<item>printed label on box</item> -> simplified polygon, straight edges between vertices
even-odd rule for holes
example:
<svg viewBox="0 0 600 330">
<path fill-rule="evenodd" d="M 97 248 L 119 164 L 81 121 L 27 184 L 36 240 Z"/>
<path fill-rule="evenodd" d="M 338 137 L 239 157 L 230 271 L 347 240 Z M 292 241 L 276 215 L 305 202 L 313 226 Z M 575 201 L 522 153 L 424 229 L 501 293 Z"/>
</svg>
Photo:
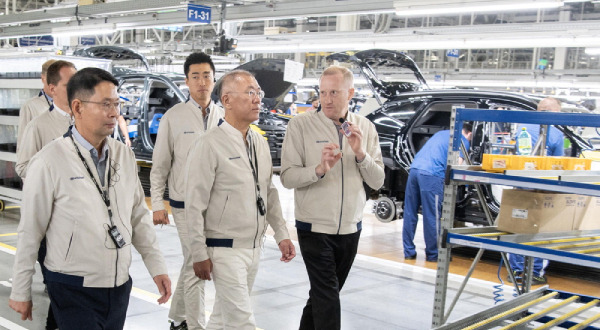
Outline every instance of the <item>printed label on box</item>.
<svg viewBox="0 0 600 330">
<path fill-rule="evenodd" d="M 525 162 L 524 165 L 524 170 L 537 170 L 536 163 L 534 162 Z"/>
<path fill-rule="evenodd" d="M 528 217 L 528 210 L 526 209 L 513 209 L 512 212 L 512 216 L 513 218 L 522 219 L 527 219 Z"/>
<path fill-rule="evenodd" d="M 506 168 L 506 159 L 497 159 L 493 161 L 492 169 L 493 168 Z"/>
</svg>

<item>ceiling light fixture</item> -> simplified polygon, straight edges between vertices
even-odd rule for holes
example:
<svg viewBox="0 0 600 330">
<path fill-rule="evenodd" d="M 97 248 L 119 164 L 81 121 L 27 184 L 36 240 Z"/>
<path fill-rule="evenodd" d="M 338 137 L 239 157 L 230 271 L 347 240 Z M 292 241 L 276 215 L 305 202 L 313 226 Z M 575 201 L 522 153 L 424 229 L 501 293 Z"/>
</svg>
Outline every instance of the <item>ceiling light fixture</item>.
<svg viewBox="0 0 600 330">
<path fill-rule="evenodd" d="M 417 16 L 440 15 L 455 14 L 475 12 L 491 12 L 554 8 L 560 7 L 564 4 L 562 0 L 504 0 L 447 0 L 443 1 L 425 0 L 397 0 L 394 4 L 397 16 Z"/>
<path fill-rule="evenodd" d="M 87 25 L 70 27 L 53 28 L 51 35 L 54 36 L 63 37 L 95 35 L 100 35 L 111 34 L 115 32 L 114 25 L 110 24 L 108 25 L 104 25 L 100 26 L 94 25 L 85 26 Z"/>
</svg>

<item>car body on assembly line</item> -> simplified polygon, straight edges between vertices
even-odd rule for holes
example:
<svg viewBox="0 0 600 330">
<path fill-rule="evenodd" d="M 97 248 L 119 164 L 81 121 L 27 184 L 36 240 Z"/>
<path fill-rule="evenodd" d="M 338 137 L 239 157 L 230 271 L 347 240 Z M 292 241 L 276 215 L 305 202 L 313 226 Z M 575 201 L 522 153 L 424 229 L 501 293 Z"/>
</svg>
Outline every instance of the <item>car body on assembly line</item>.
<svg viewBox="0 0 600 330">
<path fill-rule="evenodd" d="M 114 66 L 113 74 L 119 82 L 118 93 L 122 102 L 121 113 L 128 122 L 128 132 L 122 132 L 130 135 L 131 145 L 140 166 L 140 178 L 146 194 L 149 194 L 149 176 L 154 145 L 162 116 L 172 107 L 178 103 L 187 101 L 189 94 L 184 74 L 166 73 L 152 73 Z M 242 64 L 236 69 L 244 69 L 254 74 L 260 86 L 266 92 L 263 101 L 263 110 L 258 121 L 250 126 L 264 136 L 269 143 L 273 164 L 277 171 L 280 167 L 281 149 L 287 124 L 287 118 L 273 114 L 268 111 L 278 105 L 295 84 L 284 80 L 285 61 L 274 59 L 259 59 Z M 126 48 L 115 46 L 97 46 L 89 49 L 78 50 L 78 55 L 87 57 L 102 58 L 116 60 L 138 60 L 148 64 L 143 56 Z M 218 88 L 220 84 L 220 80 L 216 83 L 213 97 L 213 101 L 218 101 Z"/>
<path fill-rule="evenodd" d="M 371 194 L 371 198 L 379 198 L 375 206 L 375 212 L 378 219 L 384 223 L 401 218 L 406 184 L 411 164 L 416 154 L 433 134 L 439 131 L 449 129 L 452 108 L 501 109 L 535 111 L 540 98 L 514 93 L 465 89 L 432 90 L 428 88 L 423 77 L 415 63 L 407 55 L 394 51 L 376 49 L 352 53 L 338 53 L 330 55 L 327 59 L 341 62 L 352 63 L 359 67 L 380 103 L 380 107 L 365 116 L 375 124 L 379 135 L 386 175 L 384 186 L 380 191 Z M 469 158 L 473 164 L 480 164 L 484 153 L 492 153 L 492 148 L 515 149 L 507 140 L 514 134 L 517 125 L 509 123 L 499 124 L 476 122 L 474 126 Z M 475 185 L 459 187 L 456 208 L 456 220 L 481 224 L 488 224 Z M 373 68 L 380 67 L 411 70 L 421 84 L 383 82 L 378 79 Z M 579 156 L 581 151 L 592 147 L 567 126 L 556 126 L 570 142 L 570 147 L 565 150 L 565 156 Z M 485 203 L 495 217 L 499 210 L 501 189 L 487 185 L 481 185 Z M 496 137 L 509 137 L 501 143 L 495 140 Z"/>
</svg>

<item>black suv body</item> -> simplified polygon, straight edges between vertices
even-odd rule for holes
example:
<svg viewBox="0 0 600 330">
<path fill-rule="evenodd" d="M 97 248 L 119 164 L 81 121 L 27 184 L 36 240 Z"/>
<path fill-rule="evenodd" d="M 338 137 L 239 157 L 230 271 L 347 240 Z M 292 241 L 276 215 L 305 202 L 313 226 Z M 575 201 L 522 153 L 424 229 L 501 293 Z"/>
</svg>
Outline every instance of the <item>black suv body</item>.
<svg viewBox="0 0 600 330">
<path fill-rule="evenodd" d="M 345 53 L 332 54 L 328 59 L 357 64 L 379 100 L 383 99 L 380 108 L 365 116 L 375 124 L 379 136 L 386 176 L 384 186 L 379 192 L 379 199 L 375 207 L 376 215 L 380 221 L 387 222 L 401 218 L 406 184 L 411 163 L 417 153 L 432 135 L 441 130 L 449 129 L 452 108 L 501 109 L 535 111 L 540 98 L 505 92 L 454 89 L 444 90 L 423 89 L 428 87 L 416 64 L 403 53 L 385 50 L 369 50 L 349 55 Z M 488 224 L 474 186 L 462 186 L 459 190 L 456 208 L 456 220 L 481 224 Z M 469 157 L 474 164 L 481 164 L 483 153 L 490 153 L 494 143 L 490 137 L 498 132 L 510 130 L 510 124 L 497 125 L 475 122 Z M 377 66 L 412 70 L 420 84 L 404 83 L 384 83 L 378 79 L 372 68 Z M 558 125 L 558 129 L 571 141 L 571 147 L 565 150 L 565 156 L 578 156 L 583 149 L 588 149 L 592 147 L 568 127 Z M 499 190 L 487 185 L 482 185 L 482 191 L 487 205 L 495 216 L 499 210 Z M 506 149 L 512 147 L 505 144 Z"/>
<path fill-rule="evenodd" d="M 116 68 L 112 71 L 119 82 L 118 92 L 123 102 L 122 111 L 125 118 L 129 120 L 129 132 L 136 158 L 141 161 L 151 161 L 156 136 L 162 115 L 175 105 L 188 99 L 189 95 L 183 74 L 159 74 L 138 72 Z M 263 66 L 265 60 L 260 60 L 261 65 L 249 62 L 241 67 L 255 74 L 259 83 L 267 93 L 264 102 L 277 104 L 294 85 L 278 79 L 279 72 L 275 63 L 268 67 Z M 280 167 L 281 149 L 287 123 L 284 117 L 277 116 L 264 109 L 261 113 L 258 122 L 252 127 L 266 137 L 270 147 L 274 166 Z M 217 100 L 217 91 L 221 81 L 217 81 L 213 99 Z M 276 91 L 268 88 L 272 85 L 277 85 Z M 287 85 L 285 89 L 280 88 Z"/>
</svg>

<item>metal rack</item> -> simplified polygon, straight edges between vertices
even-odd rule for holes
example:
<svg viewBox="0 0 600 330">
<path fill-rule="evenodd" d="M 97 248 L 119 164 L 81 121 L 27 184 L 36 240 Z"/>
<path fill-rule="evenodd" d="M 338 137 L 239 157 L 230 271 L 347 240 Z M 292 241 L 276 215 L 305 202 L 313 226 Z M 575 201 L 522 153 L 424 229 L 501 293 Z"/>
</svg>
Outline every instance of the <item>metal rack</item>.
<svg viewBox="0 0 600 330">
<path fill-rule="evenodd" d="M 600 116 L 596 115 L 540 112 L 470 109 L 453 109 L 450 126 L 450 134 L 451 138 L 448 156 L 448 166 L 441 222 L 442 235 L 439 248 L 432 325 L 441 329 L 461 329 L 467 324 L 476 324 L 480 318 L 501 314 L 503 317 L 493 319 L 499 323 L 514 319 L 516 315 L 524 316 L 522 311 L 511 314 L 502 309 L 513 304 L 527 304 L 529 299 L 538 300 L 540 289 L 528 294 L 532 272 L 532 258 L 536 257 L 600 268 L 600 231 L 580 231 L 565 233 L 537 234 L 533 235 L 511 234 L 500 232 L 494 227 L 453 229 L 457 186 L 464 184 L 495 184 L 593 196 L 600 196 L 600 186 L 589 182 L 599 181 L 600 173 L 587 173 L 592 174 L 584 177 L 573 172 L 539 171 L 534 175 L 521 171 L 515 171 L 508 174 L 486 173 L 476 166 L 457 166 L 457 162 L 461 140 L 463 121 L 527 123 L 545 125 L 558 125 L 600 127 Z M 506 263 L 506 253 L 518 253 L 526 256 L 523 286 L 519 287 L 511 273 L 508 274 L 512 279 L 519 297 L 511 301 L 442 327 L 446 322 L 481 256 L 485 250 L 499 251 Z M 468 246 L 478 248 L 479 251 L 450 307 L 446 311 L 446 299 L 449 265 L 452 246 Z M 545 321 L 556 323 L 553 318 L 546 318 Z M 519 322 L 527 323 L 529 319 Z"/>
</svg>

